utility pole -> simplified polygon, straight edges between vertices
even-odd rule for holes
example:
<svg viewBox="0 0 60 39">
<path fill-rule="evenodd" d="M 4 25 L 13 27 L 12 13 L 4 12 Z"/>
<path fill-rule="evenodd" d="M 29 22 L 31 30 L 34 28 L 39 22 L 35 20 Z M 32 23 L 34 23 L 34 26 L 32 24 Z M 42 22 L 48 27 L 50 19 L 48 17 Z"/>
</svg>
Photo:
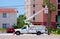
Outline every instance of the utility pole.
<svg viewBox="0 0 60 39">
<path fill-rule="evenodd" d="M 48 0 L 48 2 L 49 3 L 45 4 L 45 7 L 43 6 L 45 8 L 44 12 L 47 16 L 47 25 L 48 31 L 48 35 L 50 35 L 50 29 L 49 31 L 51 24 L 51 18 L 50 7 L 50 0 Z"/>
<path fill-rule="evenodd" d="M 48 20 L 47 18 L 48 21 L 47 26 L 50 27 L 51 25 L 51 18 L 50 7 L 50 0 L 48 2 L 48 6 L 47 4 L 48 8 L 48 12 L 47 16 Z M 48 35 L 50 35 L 50 32 L 48 28 Z"/>
</svg>

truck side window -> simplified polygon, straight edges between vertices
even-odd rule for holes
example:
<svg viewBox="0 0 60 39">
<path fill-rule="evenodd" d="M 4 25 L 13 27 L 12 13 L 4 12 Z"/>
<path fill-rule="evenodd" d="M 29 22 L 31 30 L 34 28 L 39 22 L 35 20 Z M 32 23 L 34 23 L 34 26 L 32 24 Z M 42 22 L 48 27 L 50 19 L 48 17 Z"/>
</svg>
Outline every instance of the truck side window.
<svg viewBox="0 0 60 39">
<path fill-rule="evenodd" d="M 26 29 L 26 27 L 21 28 L 24 29 Z"/>
</svg>

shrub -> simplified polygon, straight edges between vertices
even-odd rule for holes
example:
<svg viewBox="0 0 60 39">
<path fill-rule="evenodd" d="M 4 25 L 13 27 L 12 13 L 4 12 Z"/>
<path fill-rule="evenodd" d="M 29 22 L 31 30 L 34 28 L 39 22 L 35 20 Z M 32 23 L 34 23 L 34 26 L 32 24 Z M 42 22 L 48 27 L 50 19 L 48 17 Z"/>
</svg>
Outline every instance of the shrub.
<svg viewBox="0 0 60 39">
<path fill-rule="evenodd" d="M 17 30 L 18 26 L 14 24 L 13 26 L 15 30 L 16 28 Z"/>
<path fill-rule="evenodd" d="M 56 29 L 57 33 L 58 34 L 60 34 L 60 28 Z"/>
<path fill-rule="evenodd" d="M 55 30 L 53 30 L 50 32 L 53 34 L 60 34 L 60 29 L 59 28 Z"/>
<path fill-rule="evenodd" d="M 50 32 L 53 30 L 51 26 L 46 26 L 46 27 L 49 31 Z"/>
<path fill-rule="evenodd" d="M 57 31 L 56 30 L 52 30 L 51 33 L 53 34 L 57 34 Z"/>
</svg>

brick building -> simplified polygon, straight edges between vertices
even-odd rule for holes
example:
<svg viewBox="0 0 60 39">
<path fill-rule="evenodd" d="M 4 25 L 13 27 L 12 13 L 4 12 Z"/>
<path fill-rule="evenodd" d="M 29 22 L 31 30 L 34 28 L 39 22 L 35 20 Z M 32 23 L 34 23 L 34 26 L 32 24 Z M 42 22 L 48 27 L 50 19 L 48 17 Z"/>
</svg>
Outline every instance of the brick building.
<svg viewBox="0 0 60 39">
<path fill-rule="evenodd" d="M 41 10 L 43 7 L 42 5 L 44 4 L 44 0 L 25 0 L 25 15 L 27 18 L 33 15 L 37 12 Z M 58 0 L 50 0 L 50 2 L 54 4 L 56 7 L 56 11 L 52 11 L 51 14 L 51 24 L 54 28 L 56 25 L 56 23 L 60 23 L 59 21 L 60 19 L 59 17 L 60 17 L 60 2 L 59 4 L 60 1 Z M 39 24 L 47 25 L 47 15 L 43 12 L 41 12 L 41 13 L 37 15 L 33 18 L 31 20 L 33 24 L 38 24 L 41 25 Z M 58 18 L 57 15 L 59 15 L 59 16 Z"/>
</svg>

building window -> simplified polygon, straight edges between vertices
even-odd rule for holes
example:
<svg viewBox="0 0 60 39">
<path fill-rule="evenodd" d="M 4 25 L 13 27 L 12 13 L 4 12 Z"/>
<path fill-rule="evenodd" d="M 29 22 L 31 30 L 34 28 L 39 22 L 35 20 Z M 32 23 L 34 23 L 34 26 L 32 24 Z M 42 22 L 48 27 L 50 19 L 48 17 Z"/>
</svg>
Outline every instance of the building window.
<svg viewBox="0 0 60 39">
<path fill-rule="evenodd" d="M 3 13 L 3 18 L 5 18 L 9 17 L 9 14 L 7 13 Z"/>
<path fill-rule="evenodd" d="M 7 13 L 3 13 L 3 18 L 6 18 L 7 17 Z"/>
<path fill-rule="evenodd" d="M 35 7 L 35 4 L 33 4 L 33 7 Z"/>
<path fill-rule="evenodd" d="M 57 22 L 60 22 L 60 16 L 57 16 Z"/>
<path fill-rule="evenodd" d="M 56 23 L 57 22 L 58 22 L 57 18 L 58 19 L 56 14 Z"/>
<path fill-rule="evenodd" d="M 58 3 L 60 3 L 60 0 L 58 0 Z"/>
<path fill-rule="evenodd" d="M 36 0 L 32 0 L 34 1 Z"/>
<path fill-rule="evenodd" d="M 58 4 L 58 9 L 60 9 L 60 4 Z"/>
<path fill-rule="evenodd" d="M 34 9 L 33 14 L 35 14 L 35 10 Z"/>
<path fill-rule="evenodd" d="M 58 11 L 58 15 L 60 15 L 60 11 Z"/>
<path fill-rule="evenodd" d="M 33 20 L 35 20 L 35 17 L 33 17 Z"/>
<path fill-rule="evenodd" d="M 3 28 L 6 28 L 11 25 L 4 23 L 2 24 L 3 26 Z"/>
<path fill-rule="evenodd" d="M 7 28 L 7 24 L 3 24 L 3 28 Z"/>
</svg>

